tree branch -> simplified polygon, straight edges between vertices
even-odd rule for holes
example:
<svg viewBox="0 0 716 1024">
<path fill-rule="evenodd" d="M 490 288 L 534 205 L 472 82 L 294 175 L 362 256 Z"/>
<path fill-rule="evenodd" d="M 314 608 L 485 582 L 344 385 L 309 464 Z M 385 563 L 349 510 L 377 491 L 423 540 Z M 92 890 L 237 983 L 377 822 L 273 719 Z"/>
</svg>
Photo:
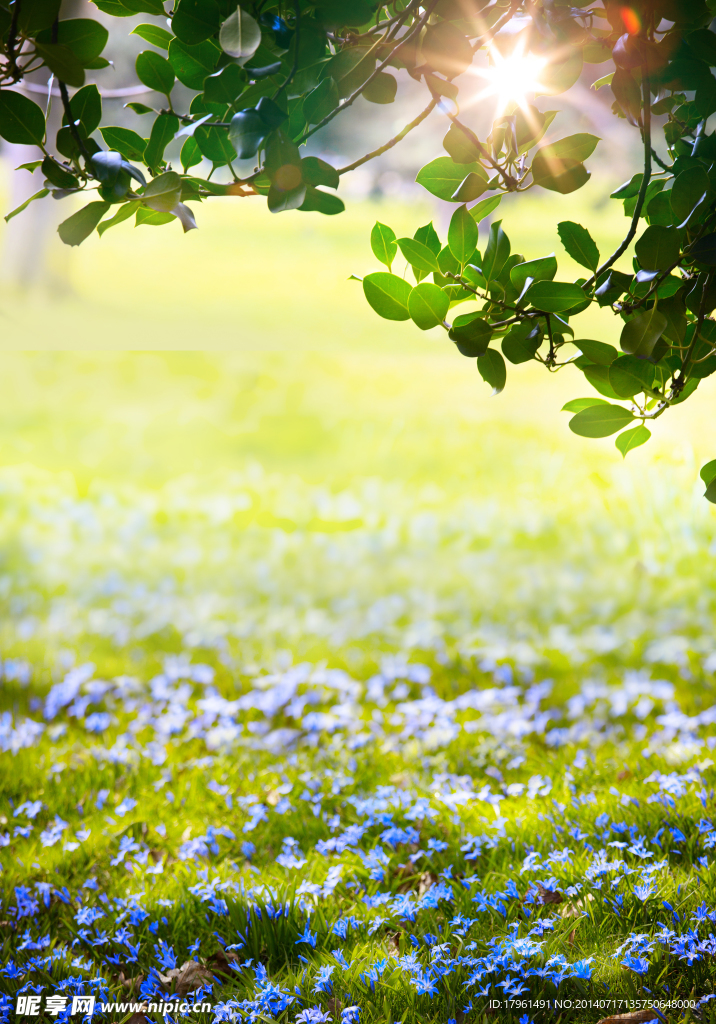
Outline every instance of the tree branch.
<svg viewBox="0 0 716 1024">
<path fill-rule="evenodd" d="M 650 95 L 650 82 L 648 72 L 644 64 L 642 72 L 642 88 L 643 110 L 644 173 L 629 231 L 623 241 L 617 249 L 585 283 L 582 287 L 587 290 L 596 280 L 620 258 L 629 246 L 636 233 L 646 195 L 646 191 L 651 177 L 651 118 Z"/>
<path fill-rule="evenodd" d="M 397 135 L 384 145 L 366 155 L 343 168 L 339 169 L 338 174 L 342 175 L 351 171 L 388 151 L 400 142 L 415 128 L 425 120 L 437 105 L 438 100 L 434 97 L 425 109 L 412 121 L 401 130 Z"/>
</svg>

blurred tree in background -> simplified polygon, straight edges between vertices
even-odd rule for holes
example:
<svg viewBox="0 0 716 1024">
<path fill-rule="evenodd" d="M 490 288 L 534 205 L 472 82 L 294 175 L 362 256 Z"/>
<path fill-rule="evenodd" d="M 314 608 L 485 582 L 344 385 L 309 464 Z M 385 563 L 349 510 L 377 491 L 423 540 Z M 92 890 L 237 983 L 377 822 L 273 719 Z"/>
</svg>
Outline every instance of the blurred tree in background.
<svg viewBox="0 0 716 1024">
<path fill-rule="evenodd" d="M 161 0 L 95 0 L 102 21 L 56 0 L 0 1 L 0 136 L 40 156 L 22 161 L 26 171 L 42 170 L 44 184 L 6 216 L 9 221 L 37 200 L 91 192 L 88 203 L 59 224 L 60 239 L 72 247 L 129 219 L 152 227 L 179 221 L 186 232 L 197 226 L 192 204 L 218 196 L 265 196 L 270 213 L 297 210 L 333 215 L 345 209 L 336 192 L 342 177 L 387 154 L 437 113 L 444 119 L 443 148 L 416 173 L 419 185 L 454 209 L 444 243 L 431 223 L 400 239 L 382 222 L 371 231 L 372 252 L 385 269 L 362 278 L 365 297 L 377 314 L 391 321 L 410 320 L 422 331 L 441 326 L 496 393 L 506 386 L 506 363 L 539 362 L 550 372 L 575 364 L 598 395 L 568 402 L 572 431 L 587 438 L 615 435 L 623 456 L 651 437 L 647 424 L 690 396 L 716 368 L 716 138 L 707 128 L 716 107 L 714 0 L 656 0 L 575 7 L 557 0 L 442 0 L 384 3 L 373 0 L 295 0 L 289 3 L 179 0 L 170 12 Z M 569 197 L 591 178 L 587 163 L 601 139 L 587 131 L 559 137 L 556 110 L 540 110 L 536 97 L 563 95 L 579 85 L 586 63 L 606 72 L 592 85 L 612 92 L 615 133 L 629 125 L 642 168 L 610 196 L 623 203 L 629 224 L 623 242 L 609 255 L 600 253 L 588 226 L 566 218 L 557 225 L 563 248 L 586 272 L 575 281 L 559 280 L 555 254 L 528 260 L 513 251 L 501 220 L 492 220 L 481 244 L 479 224 L 492 218 L 502 199 L 537 188 Z M 359 97 L 381 107 L 394 103 L 401 90 L 419 103 L 411 119 L 369 152 L 359 149 L 364 132 L 349 120 Z M 109 69 L 107 23 L 126 18 L 141 45 L 128 84 L 86 82 L 86 75 Z M 620 348 L 576 334 L 576 316 L 598 305 L 619 317 Z M 340 137 L 353 150 L 342 167 L 308 151 L 305 145 L 339 116 L 350 124 Z M 708 499 L 716 502 L 716 459 L 701 469 Z M 115 125 L 106 122 L 118 99 L 129 99 Z M 398 254 L 415 283 L 392 271 Z M 633 251 L 631 268 L 616 264 Z M 496 115 L 485 129 L 484 107 Z"/>
</svg>

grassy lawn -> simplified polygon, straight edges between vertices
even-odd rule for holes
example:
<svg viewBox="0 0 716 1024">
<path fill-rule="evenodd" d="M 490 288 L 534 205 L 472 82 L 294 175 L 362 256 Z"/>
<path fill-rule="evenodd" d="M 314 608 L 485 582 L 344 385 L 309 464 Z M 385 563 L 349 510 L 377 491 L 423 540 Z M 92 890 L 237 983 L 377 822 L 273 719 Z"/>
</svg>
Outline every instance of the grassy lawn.
<svg viewBox="0 0 716 1024">
<path fill-rule="evenodd" d="M 239 200 L 200 209 L 200 232 L 144 229 L 139 248 L 125 225 L 69 255 L 70 294 L 62 302 L 1 296 L 10 329 L 0 382 L 0 724 L 3 1014 L 10 1020 L 17 995 L 42 995 L 45 1019 L 69 1019 L 75 994 L 128 1005 L 105 1016 L 126 1021 L 143 1004 L 150 1019 L 182 1019 L 182 1004 L 211 1003 L 189 1019 L 294 1022 L 593 1022 L 653 1005 L 671 1022 L 713 991 L 716 907 L 714 784 L 716 697 L 714 511 L 701 497 L 697 468 L 713 456 L 709 385 L 659 423 L 653 441 L 623 462 L 611 439 L 589 442 L 570 434 L 561 404 L 586 392 L 569 369 L 550 379 L 536 367 L 510 367 L 507 390 L 498 398 L 440 334 L 377 320 L 348 276 L 372 270 L 365 224 L 392 216 L 381 206 L 320 223 L 297 215 L 275 219 Z M 544 202 L 521 220 L 512 245 L 528 257 L 555 247 L 559 207 Z M 398 234 L 430 219 L 430 209 L 403 206 L 391 220 Z M 622 220 L 605 210 L 600 247 L 618 240 Z M 612 341 L 611 326 L 595 318 L 590 336 Z M 68 997 L 65 1009 L 50 1017 L 46 996 Z M 559 275 L 577 276 L 565 257 Z M 707 1003 L 693 1019 L 712 1020 Z"/>
</svg>

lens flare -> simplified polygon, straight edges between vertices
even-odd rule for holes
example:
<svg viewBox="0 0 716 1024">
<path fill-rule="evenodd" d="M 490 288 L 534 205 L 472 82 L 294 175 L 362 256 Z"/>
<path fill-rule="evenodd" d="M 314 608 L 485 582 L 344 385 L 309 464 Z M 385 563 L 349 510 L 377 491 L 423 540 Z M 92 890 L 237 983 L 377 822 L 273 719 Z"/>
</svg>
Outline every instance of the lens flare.
<svg viewBox="0 0 716 1024">
<path fill-rule="evenodd" d="M 637 35 L 641 30 L 641 20 L 637 12 L 628 7 L 621 7 L 620 13 L 626 32 L 631 35 Z"/>
<path fill-rule="evenodd" d="M 509 56 L 503 55 L 494 47 L 490 53 L 491 64 L 486 68 L 475 68 L 473 73 L 484 79 L 486 84 L 478 98 L 493 96 L 497 98 L 498 113 L 502 112 L 511 105 L 516 104 L 524 109 L 528 106 L 527 96 L 539 90 L 544 86 L 540 81 L 540 75 L 547 63 L 545 59 L 518 48 Z"/>
</svg>

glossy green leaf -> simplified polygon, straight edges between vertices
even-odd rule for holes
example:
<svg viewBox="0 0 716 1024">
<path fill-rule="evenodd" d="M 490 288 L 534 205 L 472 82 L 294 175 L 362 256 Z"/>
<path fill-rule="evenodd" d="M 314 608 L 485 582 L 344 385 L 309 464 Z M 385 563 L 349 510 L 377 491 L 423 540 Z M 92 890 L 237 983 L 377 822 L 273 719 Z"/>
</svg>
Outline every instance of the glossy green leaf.
<svg viewBox="0 0 716 1024">
<path fill-rule="evenodd" d="M 618 400 L 621 396 L 615 392 L 609 381 L 609 367 L 601 365 L 595 365 L 589 364 L 581 367 L 585 379 L 602 395 L 609 399 Z"/>
<path fill-rule="evenodd" d="M 501 201 L 501 195 L 496 195 L 482 200 L 470 208 L 470 213 L 474 220 L 478 223 L 485 218 L 492 214 L 498 207 Z"/>
<path fill-rule="evenodd" d="M 385 319 L 397 321 L 409 320 L 408 302 L 412 289 L 409 283 L 393 274 L 384 272 L 378 272 L 366 276 L 363 280 L 363 288 L 366 299 L 377 314 Z"/>
<path fill-rule="evenodd" d="M 169 45 L 168 52 L 169 61 L 178 80 L 189 88 L 198 91 L 202 90 L 205 79 L 214 71 L 221 55 L 221 51 L 212 40 L 208 40 L 193 46 L 174 38 Z"/>
<path fill-rule="evenodd" d="M 168 171 L 156 177 L 147 185 L 142 198 L 146 205 L 158 212 L 171 212 L 181 198 L 181 178 L 175 171 Z"/>
<path fill-rule="evenodd" d="M 716 478 L 716 460 L 712 460 L 703 466 L 700 471 L 700 476 L 706 486 L 712 483 Z"/>
<path fill-rule="evenodd" d="M 307 186 L 301 182 L 300 184 L 290 187 L 282 187 L 272 183 L 268 196 L 268 208 L 271 213 L 276 213 L 287 212 L 291 210 L 298 210 L 304 205 L 307 195 Z"/>
<path fill-rule="evenodd" d="M 168 96 L 175 84 L 175 73 L 169 61 L 153 51 L 143 51 L 137 56 L 135 64 L 137 76 L 142 83 L 152 90 Z"/>
<path fill-rule="evenodd" d="M 405 237 L 397 240 L 398 245 L 407 262 L 416 270 L 426 273 L 439 272 L 439 266 L 436 256 L 428 246 L 414 239 Z"/>
<path fill-rule="evenodd" d="M 617 358 L 619 354 L 616 348 L 606 343 L 598 341 L 586 339 L 581 339 L 574 342 L 575 346 L 590 360 L 594 363 L 600 365 L 608 366 Z"/>
<path fill-rule="evenodd" d="M 476 145 L 470 134 L 463 129 L 458 124 L 452 123 L 443 141 L 443 146 L 453 161 L 460 165 L 476 163 L 482 154 L 480 147 Z"/>
<path fill-rule="evenodd" d="M 697 163 L 678 174 L 675 179 L 670 194 L 671 206 L 677 224 L 687 223 L 695 209 L 707 197 L 710 190 L 709 176 L 705 168 Z"/>
<path fill-rule="evenodd" d="M 476 249 L 478 238 L 478 228 L 476 223 L 470 215 L 466 205 L 462 205 L 453 214 L 450 223 L 448 233 L 448 246 L 455 259 L 463 266 L 469 263 Z"/>
<path fill-rule="evenodd" d="M 33 201 L 46 197 L 50 191 L 48 188 L 43 188 L 35 193 L 14 209 L 11 212 L 4 216 L 4 220 L 7 222 L 25 210 Z"/>
<path fill-rule="evenodd" d="M 225 129 L 212 127 L 208 125 L 197 126 L 194 137 L 203 156 L 217 166 L 223 166 L 236 159 L 237 153 Z"/>
<path fill-rule="evenodd" d="M 76 246 L 81 244 L 97 227 L 104 214 L 110 209 L 110 204 L 106 202 L 91 202 L 59 225 L 58 233 L 62 241 L 69 246 Z"/>
<path fill-rule="evenodd" d="M 596 405 L 604 405 L 608 404 L 602 399 L 590 397 L 571 400 L 564 405 L 561 411 L 566 411 L 576 413 Z"/>
<path fill-rule="evenodd" d="M 498 278 L 510 255 L 511 247 L 509 239 L 503 229 L 499 220 L 491 224 L 481 270 L 487 282 Z"/>
<path fill-rule="evenodd" d="M 303 212 L 317 212 L 329 216 L 340 214 L 345 211 L 345 205 L 339 197 L 332 193 L 327 193 L 320 189 L 310 185 L 306 185 L 306 195 L 303 204 L 298 208 Z"/>
<path fill-rule="evenodd" d="M 189 44 L 194 45 L 212 37 L 219 29 L 221 25 L 221 15 L 218 3 L 214 0 L 179 0 L 172 18 L 172 28 L 177 38 Z"/>
<path fill-rule="evenodd" d="M 487 183 L 482 176 L 474 172 L 470 172 L 464 179 L 451 197 L 451 201 L 467 203 L 479 198 L 487 188 Z"/>
<path fill-rule="evenodd" d="M 477 367 L 479 372 L 482 377 L 493 389 L 493 394 L 498 394 L 504 389 L 506 382 L 506 366 L 502 355 L 496 349 L 488 348 L 486 352 L 477 358 Z"/>
<path fill-rule="evenodd" d="M 587 183 L 590 177 L 590 173 L 581 162 L 570 160 L 553 160 L 542 150 L 535 157 L 531 169 L 534 182 L 544 188 L 562 194 L 569 194 L 577 190 Z"/>
<path fill-rule="evenodd" d="M 93 19 L 83 18 L 60 20 L 57 27 L 57 36 L 55 39 L 53 30 L 47 29 L 37 34 L 36 40 L 43 45 L 56 44 L 67 47 L 72 53 L 81 66 L 85 67 L 93 62 L 102 52 L 107 43 L 109 35 L 108 30 L 101 24 Z"/>
<path fill-rule="evenodd" d="M 652 363 L 633 355 L 623 355 L 612 362 L 608 369 L 609 383 L 619 398 L 630 398 L 640 393 L 646 388 L 651 388 L 653 384 L 656 370 Z"/>
<path fill-rule="evenodd" d="M 486 353 L 494 329 L 478 313 L 461 314 L 456 317 L 449 332 L 449 337 L 455 344 L 461 354 L 469 358 L 476 358 Z"/>
<path fill-rule="evenodd" d="M 179 128 L 179 120 L 175 115 L 161 114 L 156 118 L 151 131 L 150 138 L 145 150 L 143 160 L 148 167 L 156 169 L 161 165 L 165 148 L 173 139 Z"/>
<path fill-rule="evenodd" d="M 479 164 L 458 164 L 449 157 L 439 157 L 428 164 L 419 171 L 415 180 L 429 192 L 438 198 L 448 201 L 459 201 L 452 198 L 468 174 L 472 172 L 486 179 L 485 173 Z"/>
<path fill-rule="evenodd" d="M 398 85 L 397 80 L 392 74 L 385 72 L 381 72 L 367 84 L 362 93 L 364 99 L 370 102 L 378 104 L 390 104 L 396 99 Z"/>
<path fill-rule="evenodd" d="M 307 95 L 303 103 L 303 112 L 306 122 L 310 125 L 314 125 L 320 122 L 337 107 L 340 101 L 336 83 L 333 78 L 326 76 L 312 92 Z"/>
<path fill-rule="evenodd" d="M 204 80 L 204 99 L 207 105 L 214 103 L 223 105 L 236 103 L 247 87 L 247 73 L 236 64 L 232 63 L 225 66 L 221 70 L 210 75 Z"/>
<path fill-rule="evenodd" d="M 633 428 L 620 434 L 615 440 L 615 445 L 625 458 L 628 452 L 646 443 L 651 438 L 651 433 L 645 425 L 641 424 Z"/>
<path fill-rule="evenodd" d="M 140 201 L 129 201 L 120 206 L 118 212 L 109 220 L 103 221 L 98 225 L 97 230 L 100 237 L 109 229 L 131 218 L 140 208 Z"/>
<path fill-rule="evenodd" d="M 10 143 L 24 145 L 41 144 L 45 134 L 45 119 L 42 111 L 39 106 L 19 92 L 4 89 L 0 91 L 0 136 Z"/>
<path fill-rule="evenodd" d="M 529 287 L 524 297 L 525 302 L 544 312 L 555 313 L 566 312 L 583 302 L 585 297 L 584 292 L 579 285 L 566 282 L 544 281 L 538 281 Z"/>
<path fill-rule="evenodd" d="M 36 41 L 35 46 L 36 54 L 53 74 L 67 85 L 79 88 L 84 84 L 85 76 L 83 65 L 72 51 L 69 46 L 62 44 L 42 44 Z"/>
<path fill-rule="evenodd" d="M 151 45 L 167 50 L 169 45 L 173 37 L 172 34 L 165 29 L 153 24 L 141 24 L 134 28 L 130 34 L 134 34 L 139 36 Z"/>
<path fill-rule="evenodd" d="M 315 187 L 322 186 L 337 189 L 340 183 L 340 176 L 336 168 L 327 162 L 315 156 L 304 157 L 301 161 L 301 167 L 303 178 L 306 183 Z"/>
<path fill-rule="evenodd" d="M 201 163 L 202 159 L 202 155 L 196 141 L 193 137 L 189 137 L 183 145 L 180 156 L 180 161 L 185 172 L 189 170 L 191 167 Z"/>
<path fill-rule="evenodd" d="M 577 263 L 593 272 L 597 270 L 599 263 L 599 251 L 597 246 L 588 230 L 578 223 L 567 221 L 562 221 L 557 226 L 560 239 L 566 251 Z"/>
<path fill-rule="evenodd" d="M 650 225 L 636 242 L 635 251 L 638 260 L 641 267 L 647 270 L 662 270 L 673 265 L 678 261 L 680 250 L 680 238 L 678 230 L 674 227 L 667 227 L 659 225 Z"/>
<path fill-rule="evenodd" d="M 558 269 L 556 257 L 553 255 L 535 260 L 519 263 L 510 270 L 510 281 L 520 294 L 530 277 L 534 281 L 552 281 Z"/>
<path fill-rule="evenodd" d="M 219 42 L 223 51 L 238 60 L 240 64 L 246 63 L 256 52 L 261 42 L 261 28 L 257 21 L 246 11 L 239 6 L 222 25 L 219 35 Z"/>
<path fill-rule="evenodd" d="M 107 126 L 100 129 L 103 139 L 109 148 L 117 151 L 129 160 L 142 161 L 148 141 L 130 129 L 119 126 Z"/>
<path fill-rule="evenodd" d="M 70 109 L 73 119 L 79 121 L 87 136 L 91 135 L 99 126 L 102 116 L 102 101 L 96 84 L 89 84 L 80 89 L 70 98 Z M 66 114 L 63 118 L 63 125 L 68 123 Z"/>
<path fill-rule="evenodd" d="M 622 330 L 620 338 L 620 345 L 623 351 L 629 354 L 648 358 L 652 353 L 657 342 L 663 333 L 667 325 L 667 319 L 657 308 L 653 307 L 646 312 L 636 316 L 625 324 Z"/>
<path fill-rule="evenodd" d="M 716 233 L 710 233 L 701 238 L 688 248 L 688 258 L 709 266 L 716 266 Z"/>
<path fill-rule="evenodd" d="M 532 360 L 541 345 L 543 338 L 543 334 L 539 324 L 533 324 L 529 322 L 523 322 L 514 325 L 502 340 L 501 346 L 504 356 L 511 362 L 516 365 Z"/>
<path fill-rule="evenodd" d="M 611 404 L 600 403 L 583 409 L 570 420 L 569 427 L 574 433 L 584 437 L 593 438 L 601 438 L 619 432 L 634 419 L 633 415 L 625 408 Z"/>
<path fill-rule="evenodd" d="M 442 323 L 447 315 L 449 307 L 449 299 L 446 293 L 435 284 L 428 282 L 421 282 L 411 290 L 408 300 L 408 311 L 413 322 L 422 330 L 428 330 Z"/>
<path fill-rule="evenodd" d="M 231 142 L 237 152 L 239 159 L 249 159 L 255 156 L 270 130 L 255 109 L 250 109 L 239 112 L 232 117 L 228 134 Z"/>
</svg>

